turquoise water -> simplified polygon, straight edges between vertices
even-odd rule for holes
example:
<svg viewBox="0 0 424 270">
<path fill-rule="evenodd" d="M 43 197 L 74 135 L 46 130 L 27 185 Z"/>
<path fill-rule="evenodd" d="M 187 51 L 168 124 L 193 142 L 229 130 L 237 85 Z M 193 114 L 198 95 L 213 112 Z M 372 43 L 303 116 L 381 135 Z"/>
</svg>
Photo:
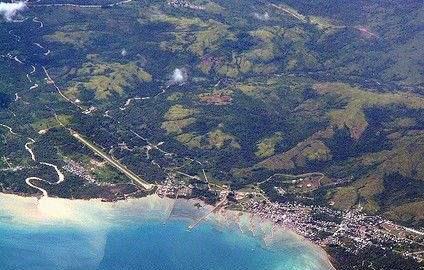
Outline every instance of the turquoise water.
<svg viewBox="0 0 424 270">
<path fill-rule="evenodd" d="M 8 222 L 13 216 L 7 215 L 0 219 L 0 269 L 5 270 L 48 270 L 52 269 L 75 270 L 88 270 L 92 269 L 105 270 L 199 270 L 203 269 L 220 270 L 255 270 L 259 269 L 270 270 L 320 270 L 329 269 L 328 264 L 317 251 L 310 246 L 302 244 L 290 237 L 271 248 L 265 248 L 262 238 L 243 233 L 238 229 L 220 226 L 215 222 L 204 222 L 191 231 L 186 230 L 190 221 L 182 219 L 161 220 L 147 219 L 145 212 L 143 217 L 130 215 L 115 217 L 104 215 L 99 219 L 113 221 L 114 225 L 107 228 L 100 223 L 92 224 L 88 227 L 83 225 L 71 225 L 56 221 L 43 222 L 30 225 L 14 221 Z M 120 223 L 119 219 L 125 220 Z"/>
</svg>

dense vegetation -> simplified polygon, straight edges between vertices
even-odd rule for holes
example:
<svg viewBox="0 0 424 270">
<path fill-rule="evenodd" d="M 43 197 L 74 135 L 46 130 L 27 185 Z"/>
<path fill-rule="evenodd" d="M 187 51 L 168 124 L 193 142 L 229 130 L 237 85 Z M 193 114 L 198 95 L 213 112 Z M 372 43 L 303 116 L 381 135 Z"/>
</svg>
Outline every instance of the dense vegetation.
<svg viewBox="0 0 424 270">
<path fill-rule="evenodd" d="M 424 137 L 423 58 L 422 46 L 424 39 L 420 25 L 424 7 L 417 1 L 377 1 L 355 4 L 351 1 L 284 1 L 273 4 L 257 1 L 195 0 L 190 7 L 175 7 L 163 1 L 145 0 L 108 8 L 38 7 L 36 2 L 23 14 L 30 19 L 20 23 L 0 23 L 0 122 L 13 128 L 15 135 L 0 127 L 0 182 L 4 191 L 31 194 L 37 192 L 24 184 L 24 178 L 35 175 L 49 179 L 56 177 L 55 172 L 34 162 L 24 147 L 30 137 L 36 141 L 31 145 L 39 160 L 65 166 L 71 159 L 82 165 L 96 177 L 96 182 L 88 182 L 66 171 L 67 180 L 62 186 L 48 187 L 55 196 L 73 197 L 108 196 L 117 192 L 130 193 L 129 180 L 105 164 L 71 137 L 58 122 L 81 133 L 149 182 L 160 182 L 179 171 L 202 178 L 204 168 L 210 181 L 228 184 L 234 189 L 249 187 L 276 173 L 299 174 L 309 172 L 325 173 L 326 186 L 302 195 L 313 198 L 312 203 L 332 204 L 335 208 L 348 209 L 361 204 L 369 213 L 378 213 L 412 226 L 423 226 Z M 275 192 L 276 182 L 260 186 L 275 200 L 297 199 L 292 195 L 282 196 Z M 42 67 L 46 68 L 67 99 L 63 98 L 46 78 Z M 147 147 L 145 138 L 154 144 L 164 142 L 161 147 L 172 155 Z M 175 69 L 179 69 L 184 77 L 175 81 Z M 29 81 L 26 76 L 32 69 L 31 64 L 36 68 Z M 43 28 L 33 20 L 34 16 L 44 22 Z M 23 64 L 13 60 L 15 55 Z M 36 82 L 40 87 L 31 88 Z"/>
</svg>

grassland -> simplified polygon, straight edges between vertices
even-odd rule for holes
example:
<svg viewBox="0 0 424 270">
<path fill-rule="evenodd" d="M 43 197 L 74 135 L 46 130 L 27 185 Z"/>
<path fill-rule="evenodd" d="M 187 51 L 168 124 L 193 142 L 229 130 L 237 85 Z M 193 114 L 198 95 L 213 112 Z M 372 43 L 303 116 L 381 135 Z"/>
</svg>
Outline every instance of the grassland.
<svg viewBox="0 0 424 270">
<path fill-rule="evenodd" d="M 98 59 L 98 56 L 94 55 L 90 55 L 86 57 L 91 61 L 85 63 L 78 69 L 69 73 L 68 76 L 77 76 L 65 92 L 66 95 L 75 99 L 80 97 L 82 89 L 94 92 L 95 99 L 102 100 L 109 98 L 113 94 L 123 95 L 126 88 L 140 84 L 144 82 L 150 82 L 152 79 L 151 75 L 141 68 L 135 63 L 129 63 L 125 64 L 117 63 L 105 63 Z"/>
<path fill-rule="evenodd" d="M 35 140 L 34 149 L 45 160 L 77 159 L 94 155 L 74 142 L 53 117 L 55 111 L 63 124 L 79 132 L 144 178 L 161 183 L 178 169 L 192 175 L 203 175 L 203 168 L 214 182 L 242 190 L 252 187 L 276 173 L 297 174 L 320 171 L 326 175 L 328 187 L 303 194 L 312 198 L 314 203 L 346 209 L 362 205 L 369 213 L 378 213 L 415 226 L 423 220 L 418 210 L 424 198 L 415 191 L 424 177 L 423 155 L 424 105 L 422 94 L 422 31 L 418 31 L 422 10 L 409 3 L 374 3 L 364 18 L 363 11 L 346 3 L 319 5 L 313 1 L 291 1 L 278 6 L 242 1 L 191 1 L 202 8 L 171 6 L 162 1 L 133 2 L 111 8 L 63 8 L 29 9 L 26 15 L 43 19 L 44 25 L 41 29 L 31 20 L 18 24 L 5 24 L 0 33 L 2 44 L 0 51 L 0 122 L 11 126 L 20 136 L 11 135 L 1 128 L 1 158 L 6 157 L 11 166 L 25 165 L 25 170 L 1 175 L 0 183 L 14 191 L 28 192 L 23 181 L 25 175 L 39 174 L 42 169 L 34 165 L 24 146 L 29 137 Z M 97 192 L 96 184 L 87 183 L 75 175 L 69 175 L 70 184 L 59 191 L 69 197 L 91 190 L 90 196 Z M 111 168 L 96 171 L 97 179 L 113 178 L 112 185 L 122 181 Z M 184 69 L 188 76 L 180 83 L 172 82 L 172 73 L 177 68 Z M 58 89 L 42 74 L 41 65 L 48 70 Z M 200 162 L 190 162 L 180 157 L 189 157 Z M 157 150 L 153 145 L 160 144 L 164 152 Z M 34 41 L 52 52 L 35 46 Z M 144 140 L 130 132 L 135 130 Z M 331 186 L 341 179 L 343 184 Z M 20 36 L 20 42 L 10 31 Z M 57 93 L 62 91 L 67 100 Z"/>
</svg>

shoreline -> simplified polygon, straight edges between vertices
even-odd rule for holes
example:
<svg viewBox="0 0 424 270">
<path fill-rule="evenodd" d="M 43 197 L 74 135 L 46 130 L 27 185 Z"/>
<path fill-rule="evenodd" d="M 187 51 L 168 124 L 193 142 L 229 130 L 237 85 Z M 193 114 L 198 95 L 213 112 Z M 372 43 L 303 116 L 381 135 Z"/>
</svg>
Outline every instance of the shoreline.
<svg viewBox="0 0 424 270">
<path fill-rule="evenodd" d="M 321 258 L 326 260 L 331 270 L 336 270 L 333 262 L 335 261 L 326 250 L 325 248 L 317 244 L 303 236 L 297 233 L 293 230 L 289 228 L 275 222 L 269 219 L 264 219 L 255 213 L 245 212 L 237 210 L 220 209 L 220 210 L 212 215 L 213 220 L 216 221 L 217 219 L 216 214 L 221 218 L 228 218 L 227 213 L 232 214 L 234 216 L 240 215 L 238 216 L 248 215 L 250 220 L 254 221 L 254 225 L 257 227 L 271 225 L 273 231 L 275 227 L 275 231 L 279 232 L 283 231 L 288 234 L 299 242 L 302 243 L 316 251 L 320 254 Z M 261 239 L 266 248 L 272 248 L 273 243 L 273 239 L 271 239 L 271 243 L 266 243 L 264 238 L 267 235 L 262 235 Z M 261 235 L 255 235 L 255 232 L 251 231 L 243 231 L 239 226 L 238 230 L 244 234 L 249 234 L 254 237 L 258 237 Z M 205 219 L 207 222 L 208 218 Z M 225 211 L 226 213 L 221 213 Z M 217 224 L 221 225 L 222 223 Z"/>
<path fill-rule="evenodd" d="M 115 218 L 125 223 L 126 218 L 135 217 L 140 219 L 165 221 L 170 220 L 186 220 L 188 225 L 200 218 L 202 223 L 209 223 L 218 229 L 234 230 L 258 239 L 263 247 L 270 249 L 277 247 L 281 240 L 287 239 L 293 242 L 283 243 L 306 247 L 316 254 L 318 259 L 327 265 L 328 269 L 335 270 L 333 259 L 324 248 L 309 240 L 293 231 L 270 220 L 265 220 L 254 213 L 244 212 L 236 210 L 222 209 L 215 212 L 210 212 L 214 207 L 197 198 L 190 199 L 161 197 L 155 194 L 139 198 L 132 197 L 114 202 L 106 202 L 99 198 L 85 199 L 69 199 L 48 197 L 24 196 L 13 194 L 0 193 L 0 216 L 5 209 L 12 219 L 5 222 L 20 225 L 25 225 L 31 227 L 35 225 L 51 225 L 57 222 L 71 226 L 85 226 L 89 228 L 101 226 L 106 226 L 105 230 L 117 225 L 113 221 L 106 219 L 100 222 L 90 216 L 93 211 L 102 216 Z M 271 236 L 269 245 L 266 239 Z M 267 231 L 271 226 L 271 232 Z"/>
</svg>

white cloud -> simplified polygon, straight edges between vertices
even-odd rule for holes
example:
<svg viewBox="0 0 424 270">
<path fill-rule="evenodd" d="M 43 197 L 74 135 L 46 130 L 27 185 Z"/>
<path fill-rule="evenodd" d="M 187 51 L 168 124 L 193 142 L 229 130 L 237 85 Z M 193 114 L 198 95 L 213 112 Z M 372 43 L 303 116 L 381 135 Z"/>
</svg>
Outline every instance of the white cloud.
<svg viewBox="0 0 424 270">
<path fill-rule="evenodd" d="M 16 14 L 20 11 L 24 10 L 26 7 L 26 3 L 22 1 L 19 2 L 11 3 L 0 2 L 0 16 L 4 16 L 2 17 L 7 21 L 11 21 Z"/>
<path fill-rule="evenodd" d="M 173 81 L 177 83 L 183 82 L 185 80 L 185 76 L 184 75 L 183 70 L 177 68 L 177 69 L 174 70 L 172 77 Z"/>
<path fill-rule="evenodd" d="M 265 21 L 270 19 L 270 16 L 268 12 L 266 12 L 262 14 L 258 13 L 254 13 L 255 18 L 260 19 L 258 20 L 263 20 Z"/>
<path fill-rule="evenodd" d="M 188 79 L 188 73 L 186 68 L 175 68 L 168 82 L 167 83 L 167 87 L 168 87 L 172 85 L 177 85 L 175 84 L 181 85 L 185 83 Z"/>
</svg>

